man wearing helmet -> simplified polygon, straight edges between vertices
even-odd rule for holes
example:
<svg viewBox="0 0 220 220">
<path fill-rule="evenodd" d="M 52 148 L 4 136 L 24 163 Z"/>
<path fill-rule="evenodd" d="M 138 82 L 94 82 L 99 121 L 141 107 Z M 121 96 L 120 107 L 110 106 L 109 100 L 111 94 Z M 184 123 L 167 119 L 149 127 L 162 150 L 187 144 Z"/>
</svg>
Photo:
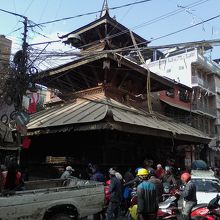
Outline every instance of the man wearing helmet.
<svg viewBox="0 0 220 220">
<path fill-rule="evenodd" d="M 183 202 L 182 217 L 185 220 L 189 220 L 190 218 L 190 214 L 192 209 L 197 203 L 196 192 L 196 188 L 195 184 L 191 181 L 191 175 L 188 173 L 186 172 L 181 175 L 181 179 L 185 186 L 184 190 L 181 194 L 183 198 Z"/>
<path fill-rule="evenodd" d="M 138 170 L 137 177 L 138 175 L 141 180 L 141 183 L 138 185 L 137 190 L 137 202 L 138 200 L 137 208 L 138 216 L 139 220 L 146 220 L 144 219 L 151 220 L 156 220 L 156 216 L 158 208 L 158 203 L 157 198 L 156 187 L 154 183 L 148 181 L 148 174 L 149 174 L 147 170 L 143 168 L 142 168 Z"/>
</svg>

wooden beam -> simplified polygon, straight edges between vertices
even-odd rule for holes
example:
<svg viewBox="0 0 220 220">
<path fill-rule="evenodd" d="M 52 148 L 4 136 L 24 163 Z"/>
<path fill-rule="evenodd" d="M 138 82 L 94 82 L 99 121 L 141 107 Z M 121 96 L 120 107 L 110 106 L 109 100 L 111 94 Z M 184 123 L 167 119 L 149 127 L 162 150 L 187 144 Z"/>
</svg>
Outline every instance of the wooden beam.
<svg viewBox="0 0 220 220">
<path fill-rule="evenodd" d="M 125 81 L 129 73 L 127 72 L 125 76 L 123 78 L 121 82 L 118 87 L 120 89 L 122 85 Z"/>
<path fill-rule="evenodd" d="M 88 88 L 90 88 L 90 84 L 84 74 L 85 73 L 79 72 L 80 76 L 82 77 L 86 84 Z"/>
</svg>

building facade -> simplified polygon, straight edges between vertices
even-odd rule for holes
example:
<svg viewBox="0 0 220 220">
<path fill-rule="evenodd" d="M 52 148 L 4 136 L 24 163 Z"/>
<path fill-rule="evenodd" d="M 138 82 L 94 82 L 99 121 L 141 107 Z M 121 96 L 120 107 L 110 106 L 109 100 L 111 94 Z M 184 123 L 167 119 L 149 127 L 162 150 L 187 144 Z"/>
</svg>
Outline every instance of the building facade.
<svg viewBox="0 0 220 220">
<path fill-rule="evenodd" d="M 14 147 L 11 129 L 9 125 L 10 121 L 11 121 L 10 118 L 11 112 L 12 114 L 14 110 L 14 106 L 10 97 L 5 96 L 5 86 L 6 80 L 9 70 L 9 64 L 10 60 L 11 50 L 12 41 L 8 39 L 3 35 L 0 35 L 0 163 L 4 162 L 5 153 L 9 153 L 9 155 L 11 151 L 14 151 Z"/>
<path fill-rule="evenodd" d="M 219 150 L 218 146 L 219 134 L 217 129 L 219 126 L 218 113 L 219 115 L 218 104 L 219 100 L 218 89 L 218 83 L 220 72 L 220 66 L 215 62 L 210 60 L 203 55 L 204 51 L 199 48 L 190 48 L 181 50 L 177 50 L 169 54 L 165 58 L 152 62 L 148 64 L 148 68 L 152 71 L 162 76 L 165 76 L 175 81 L 188 86 L 191 90 L 191 95 L 187 102 L 190 103 L 190 111 L 193 116 L 191 120 L 192 126 L 202 131 L 213 138 L 209 145 L 209 148 L 206 161 L 207 160 L 211 166 L 220 166 L 219 161 L 220 155 L 218 154 Z M 184 95 L 184 91 L 179 90 L 179 93 Z M 181 104 L 180 106 L 177 102 L 177 107 L 181 108 Z"/>
</svg>

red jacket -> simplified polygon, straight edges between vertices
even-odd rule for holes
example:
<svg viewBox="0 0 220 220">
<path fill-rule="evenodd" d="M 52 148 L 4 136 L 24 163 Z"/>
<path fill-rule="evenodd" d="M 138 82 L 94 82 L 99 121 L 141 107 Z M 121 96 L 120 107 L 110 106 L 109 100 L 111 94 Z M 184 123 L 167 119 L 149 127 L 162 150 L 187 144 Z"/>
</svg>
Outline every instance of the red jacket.
<svg viewBox="0 0 220 220">
<path fill-rule="evenodd" d="M 105 198 L 105 204 L 107 205 L 109 203 L 110 197 L 109 187 L 110 185 L 110 180 L 106 181 L 105 184 L 106 184 L 104 188 Z"/>
</svg>

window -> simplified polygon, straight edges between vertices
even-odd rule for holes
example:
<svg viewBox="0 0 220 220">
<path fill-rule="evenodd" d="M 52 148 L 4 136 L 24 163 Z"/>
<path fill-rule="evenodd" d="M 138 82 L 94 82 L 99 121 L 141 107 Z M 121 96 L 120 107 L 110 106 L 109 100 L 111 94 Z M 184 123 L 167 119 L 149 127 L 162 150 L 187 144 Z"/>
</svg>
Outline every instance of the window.
<svg viewBox="0 0 220 220">
<path fill-rule="evenodd" d="M 184 68 L 184 66 L 179 66 L 179 70 L 183 70 Z"/>
<path fill-rule="evenodd" d="M 166 72 L 169 73 L 171 72 L 171 69 L 167 69 Z"/>
<path fill-rule="evenodd" d="M 214 192 L 219 193 L 220 191 L 220 187 L 218 183 L 214 180 L 200 179 L 193 179 L 191 180 L 195 183 L 197 191 L 202 192 L 210 193 Z"/>
<path fill-rule="evenodd" d="M 179 89 L 179 98 L 181 101 L 188 102 L 190 101 L 190 95 L 188 90 L 184 89 Z"/>
<path fill-rule="evenodd" d="M 170 90 L 166 90 L 166 94 L 169 98 L 170 97 L 174 98 L 175 94 L 174 93 L 174 89 L 168 89 Z"/>
</svg>

